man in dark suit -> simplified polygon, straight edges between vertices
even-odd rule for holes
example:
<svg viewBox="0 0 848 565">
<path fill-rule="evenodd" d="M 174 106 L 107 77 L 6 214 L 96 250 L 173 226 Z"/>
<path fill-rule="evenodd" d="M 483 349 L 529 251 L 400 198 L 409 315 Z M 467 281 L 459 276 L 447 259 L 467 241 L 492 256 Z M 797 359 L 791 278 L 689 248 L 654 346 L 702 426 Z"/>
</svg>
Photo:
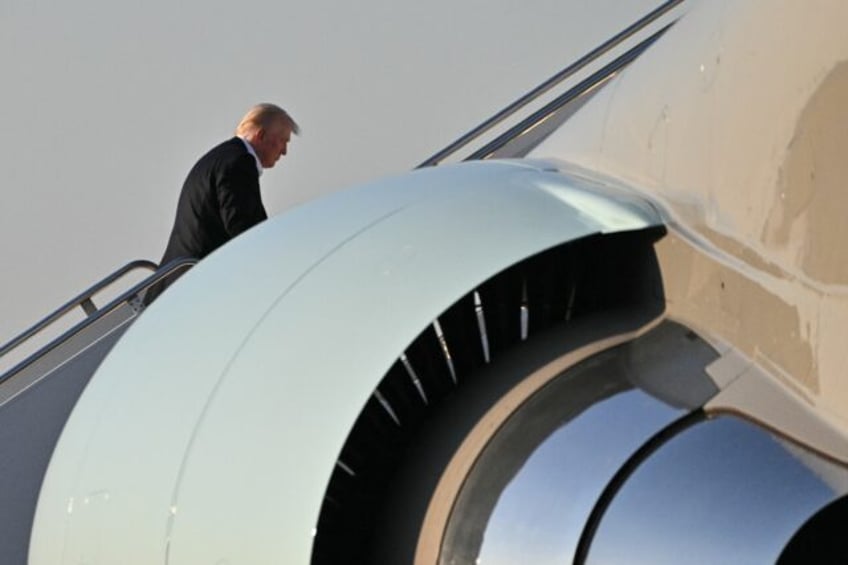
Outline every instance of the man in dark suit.
<svg viewBox="0 0 848 565">
<path fill-rule="evenodd" d="M 201 259 L 229 240 L 268 217 L 261 200 L 259 178 L 265 168 L 273 167 L 279 158 L 286 154 L 291 135 L 299 133 L 299 127 L 284 110 L 274 104 L 259 104 L 250 109 L 238 125 L 234 137 L 220 144 L 201 157 L 188 174 L 180 193 L 174 225 L 160 266 L 180 257 Z M 151 287 L 144 298 L 145 305 L 151 302 L 177 277 L 170 277 Z"/>
</svg>

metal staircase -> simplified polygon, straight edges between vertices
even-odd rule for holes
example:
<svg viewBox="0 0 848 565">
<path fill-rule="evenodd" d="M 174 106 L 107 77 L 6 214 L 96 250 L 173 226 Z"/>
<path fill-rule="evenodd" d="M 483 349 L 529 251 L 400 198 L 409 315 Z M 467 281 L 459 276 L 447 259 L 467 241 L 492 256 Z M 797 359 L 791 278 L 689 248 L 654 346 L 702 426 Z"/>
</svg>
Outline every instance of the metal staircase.
<svg viewBox="0 0 848 565">
<path fill-rule="evenodd" d="M 191 267 L 196 261 L 191 258 L 172 262 L 160 269 L 150 261 L 138 260 L 125 265 L 68 302 L 7 343 L 0 347 L 0 361 L 9 358 L 55 326 L 59 325 L 77 308 L 81 308 L 86 315 L 84 319 L 15 364 L 0 376 L 0 409 L 15 398 L 44 379 L 62 370 L 63 366 L 82 357 L 90 360 L 93 356 L 98 362 L 103 357 L 98 355 L 104 341 L 115 340 L 143 310 L 141 298 L 148 287 L 165 278 L 173 276 Z M 121 281 L 134 271 L 148 270 L 154 273 L 128 289 L 100 309 L 96 306 L 93 299 L 99 293 Z"/>
<path fill-rule="evenodd" d="M 472 151 L 461 160 L 475 160 L 495 158 L 516 158 L 524 156 L 561 125 L 607 83 L 655 42 L 681 17 L 686 4 L 685 0 L 669 0 L 584 55 L 485 121 L 421 163 L 418 168 L 437 165 L 454 158 L 462 150 Z"/>
</svg>

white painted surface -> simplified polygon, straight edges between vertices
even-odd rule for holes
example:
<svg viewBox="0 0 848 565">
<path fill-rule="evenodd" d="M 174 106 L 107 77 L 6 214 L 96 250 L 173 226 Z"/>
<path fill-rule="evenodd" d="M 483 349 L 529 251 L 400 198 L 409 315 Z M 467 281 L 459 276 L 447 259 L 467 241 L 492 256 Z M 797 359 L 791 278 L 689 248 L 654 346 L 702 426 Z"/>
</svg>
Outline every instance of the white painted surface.
<svg viewBox="0 0 848 565">
<path fill-rule="evenodd" d="M 182 278 L 145 313 L 111 353 L 76 407 L 53 458 L 39 504 L 31 549 L 32 564 L 70 564 L 309 563 L 312 530 L 334 462 L 355 418 L 383 374 L 417 334 L 453 302 L 502 269 L 541 250 L 593 233 L 644 228 L 660 221 L 650 206 L 607 187 L 602 197 L 585 190 L 594 183 L 539 168 L 531 163 L 489 163 L 457 165 L 417 172 L 343 192 L 268 221 L 213 254 Z"/>
<path fill-rule="evenodd" d="M 779 379 L 793 383 L 809 403 L 848 430 L 848 381 L 844 373 L 848 355 L 844 341 L 848 320 L 848 227 L 846 223 L 848 162 L 844 155 L 848 139 L 848 38 L 844 24 L 848 19 L 848 3 L 837 0 L 711 0 L 697 3 L 670 32 L 532 154 L 538 157 L 557 157 L 619 178 L 665 204 L 679 240 L 668 238 L 658 245 L 671 315 L 730 344 Z"/>
</svg>

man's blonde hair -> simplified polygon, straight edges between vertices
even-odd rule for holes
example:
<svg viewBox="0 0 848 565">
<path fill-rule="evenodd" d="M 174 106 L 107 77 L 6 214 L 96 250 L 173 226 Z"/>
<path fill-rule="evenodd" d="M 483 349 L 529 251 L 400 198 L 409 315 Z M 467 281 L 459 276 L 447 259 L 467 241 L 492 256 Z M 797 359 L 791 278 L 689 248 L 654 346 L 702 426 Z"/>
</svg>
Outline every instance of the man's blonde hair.
<svg viewBox="0 0 848 565">
<path fill-rule="evenodd" d="M 268 103 L 261 103 L 252 107 L 241 120 L 236 129 L 235 134 L 242 137 L 250 135 L 260 129 L 266 130 L 278 121 L 283 123 L 289 127 L 294 134 L 299 134 L 300 130 L 297 124 L 286 111 L 274 104 Z"/>
</svg>

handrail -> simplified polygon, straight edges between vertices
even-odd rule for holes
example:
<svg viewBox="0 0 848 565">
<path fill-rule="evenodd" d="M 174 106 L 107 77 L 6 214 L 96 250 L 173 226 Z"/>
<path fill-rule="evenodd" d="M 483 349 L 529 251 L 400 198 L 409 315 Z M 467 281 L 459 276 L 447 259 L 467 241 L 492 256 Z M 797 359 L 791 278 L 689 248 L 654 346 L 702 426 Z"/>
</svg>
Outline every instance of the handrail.
<svg viewBox="0 0 848 565">
<path fill-rule="evenodd" d="M 629 64 L 665 33 L 673 24 L 668 24 L 617 58 L 541 108 L 481 148 L 475 151 L 464 160 L 475 160 L 484 159 L 505 146 L 511 141 L 526 130 L 553 114 L 567 104 L 601 84 L 611 76 Z"/>
<path fill-rule="evenodd" d="M 606 41 L 584 55 L 576 61 L 551 77 L 485 121 L 421 163 L 417 168 L 436 165 L 450 155 L 454 153 L 545 93 L 558 84 L 581 70 L 598 58 L 643 29 L 675 8 L 686 0 L 669 0 Z"/>
<path fill-rule="evenodd" d="M 137 293 L 168 277 L 181 270 L 186 270 L 197 263 L 200 259 L 190 258 L 181 258 L 175 259 L 158 268 L 155 273 L 139 283 L 125 294 L 131 294 L 133 290 Z"/>
<path fill-rule="evenodd" d="M 60 308 L 40 322 L 5 345 L 0 352 L 1 357 L 37 333 L 42 329 L 75 307 L 81 306 L 82 298 L 89 297 L 95 292 L 113 282 L 131 270 L 142 267 L 147 269 L 151 264 L 155 272 L 123 293 L 103 307 L 95 310 L 84 319 L 10 369 L 0 376 L 0 384 L 24 367 L 45 354 L 63 342 L 69 337 L 92 325 L 116 309 L 124 303 L 129 302 L 145 289 L 178 271 L 188 269 L 198 261 L 192 258 L 173 260 L 157 270 L 154 263 L 145 260 L 133 261 L 107 277 Z"/>
<path fill-rule="evenodd" d="M 124 275 L 134 270 L 143 268 L 153 271 L 157 270 L 157 265 L 151 261 L 143 260 L 137 260 L 129 263 L 117 270 L 66 303 L 19 335 L 0 347 L 0 358 L 7 353 L 29 339 L 72 310 L 77 307 L 81 307 L 88 317 L 98 310 L 91 299 L 93 295 L 114 282 Z"/>
<path fill-rule="evenodd" d="M 68 337 L 88 327 L 107 315 L 124 303 L 133 299 L 141 292 L 154 284 L 178 271 L 188 269 L 198 261 L 193 258 L 173 260 L 154 272 L 154 273 L 138 283 L 89 316 L 13 367 L 0 377 L 0 384 L 8 377 L 63 342 Z M 138 263 L 155 265 L 150 261 L 135 261 L 120 269 L 99 283 L 93 286 L 101 288 L 107 285 L 103 281 L 114 280 L 119 277 L 121 272 L 129 266 Z M 56 311 L 63 311 L 64 306 Z M 73 300 L 68 303 L 76 304 Z M 4 350 L 4 354 L 8 351 Z"/>
</svg>

